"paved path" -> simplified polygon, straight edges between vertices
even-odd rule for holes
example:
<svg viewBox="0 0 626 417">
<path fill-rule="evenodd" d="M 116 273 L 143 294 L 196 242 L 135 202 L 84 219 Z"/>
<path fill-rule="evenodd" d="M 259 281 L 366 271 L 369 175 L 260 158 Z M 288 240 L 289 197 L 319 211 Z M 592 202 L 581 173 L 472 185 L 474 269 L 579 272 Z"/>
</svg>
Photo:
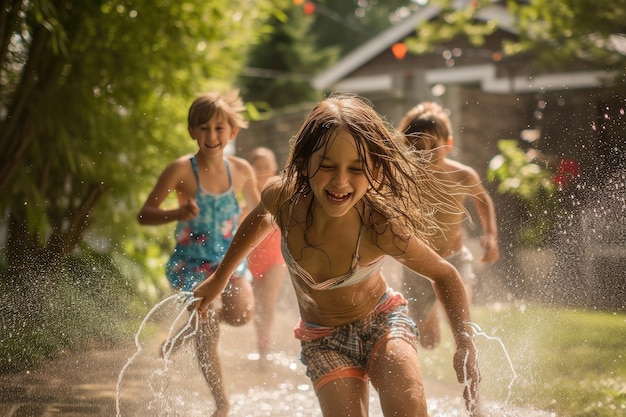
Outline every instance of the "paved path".
<svg viewBox="0 0 626 417">
<path fill-rule="evenodd" d="M 167 334 L 171 321 L 154 322 L 142 332 L 141 350 L 138 354 L 131 337 L 126 345 L 106 350 L 99 349 L 68 353 L 33 370 L 14 374 L 0 374 L 0 417 L 63 417 L 210 416 L 213 407 L 208 389 L 189 350 L 178 352 L 167 367 L 158 357 L 158 346 Z M 255 350 L 255 336 L 252 324 L 237 328 L 223 326 L 220 346 L 227 388 L 231 404 L 231 415 L 235 417 L 320 417 L 318 404 L 303 367 L 297 359 L 299 344 L 293 337 L 292 328 L 297 316 L 290 286 L 278 304 L 274 335 L 276 352 L 268 362 L 261 362 L 251 355 Z M 431 417 L 465 416 L 460 398 L 461 386 L 427 379 L 425 384 Z M 370 415 L 374 417 L 382 416 L 373 389 L 370 399 Z M 525 410 L 514 412 L 507 411 L 507 416 L 542 417 L 549 415 Z M 118 403 L 118 381 L 123 368 L 124 370 Z M 165 317 L 176 317 L 175 313 L 164 311 Z M 504 415 L 500 412 L 491 415 Z"/>
<path fill-rule="evenodd" d="M 117 389 L 121 371 L 125 370 L 121 381 L 120 416 L 161 415 L 146 408 L 164 406 L 155 402 L 154 397 L 171 396 L 176 402 L 181 395 L 189 395 L 188 404 L 197 400 L 207 408 L 212 406 L 207 387 L 201 377 L 190 349 L 184 349 L 173 357 L 173 362 L 168 365 L 167 378 L 163 377 L 166 364 L 158 358 L 159 344 L 166 336 L 171 323 L 166 322 L 159 324 L 154 324 L 144 330 L 139 353 L 132 339 L 124 346 L 106 350 L 98 349 L 81 352 L 72 352 L 48 362 L 33 370 L 12 374 L 0 374 L 0 417 L 41 417 L 116 416 Z M 288 321 L 294 318 L 281 313 L 276 326 L 276 349 L 279 353 L 263 366 L 252 354 L 255 350 L 254 330 L 251 324 L 238 328 L 222 326 L 221 347 L 225 377 L 232 402 L 236 395 L 264 389 L 275 390 L 283 384 L 284 389 L 306 385 L 309 381 L 303 374 L 303 368 L 297 361 L 298 344 L 286 330 Z M 168 387 L 159 386 L 160 380 L 167 381 Z M 180 415 L 192 415 L 201 411 L 197 410 Z M 164 411 L 162 415 L 176 415 Z"/>
<path fill-rule="evenodd" d="M 120 372 L 137 351 L 133 345 L 107 350 L 93 350 L 69 354 L 47 363 L 32 371 L 0 375 L 0 417 L 116 417 L 117 386 Z M 296 360 L 298 347 L 295 343 L 273 357 L 272 361 L 263 365 L 259 361 L 248 359 L 248 352 L 253 352 L 252 325 L 240 329 L 224 328 L 222 339 L 222 354 L 233 416 L 319 416 L 317 403 L 301 364 Z M 157 359 L 158 343 L 146 345 L 125 372 L 121 383 L 120 416 L 126 417 L 156 415 L 207 416 L 212 407 L 208 390 L 200 376 L 195 363 L 182 352 L 176 355 L 170 369 L 167 386 L 159 386 L 164 362 Z M 281 344 L 290 346 L 289 340 L 283 335 Z M 373 414 L 377 405 L 372 403 Z M 260 407 L 251 412 L 250 407 Z M 170 413 L 167 408 L 178 410 Z"/>
<path fill-rule="evenodd" d="M 99 349 L 68 353 L 33 370 L 14 374 L 0 374 L 0 417 L 116 417 L 119 404 L 120 417 L 149 416 L 208 416 L 213 407 L 208 389 L 200 374 L 190 349 L 178 352 L 165 370 L 163 361 L 158 358 L 159 343 L 166 338 L 172 319 L 158 321 L 153 323 L 142 332 L 140 353 L 130 337 L 126 345 L 106 350 Z M 262 416 L 319 417 L 317 400 L 304 373 L 304 368 L 298 360 L 299 342 L 294 339 L 292 329 L 297 315 L 288 286 L 278 306 L 274 332 L 275 339 L 274 354 L 269 362 L 262 362 L 250 354 L 255 352 L 255 333 L 251 323 L 239 328 L 223 325 L 220 344 L 224 373 L 231 404 L 231 415 L 245 417 Z M 175 317 L 180 308 L 174 303 L 163 310 L 164 317 Z M 372 393 L 372 415 L 379 415 L 377 399 Z M 118 403 L 118 380 L 124 368 L 120 394 Z M 459 387 L 455 386 L 454 396 L 458 395 Z"/>
</svg>

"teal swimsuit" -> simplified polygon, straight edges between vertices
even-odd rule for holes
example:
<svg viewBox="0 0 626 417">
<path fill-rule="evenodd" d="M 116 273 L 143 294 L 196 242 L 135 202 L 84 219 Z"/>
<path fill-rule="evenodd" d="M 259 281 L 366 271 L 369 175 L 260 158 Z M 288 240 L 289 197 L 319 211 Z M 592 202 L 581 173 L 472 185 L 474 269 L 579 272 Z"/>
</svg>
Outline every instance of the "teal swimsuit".
<svg viewBox="0 0 626 417">
<path fill-rule="evenodd" d="M 193 156 L 190 160 L 197 183 L 196 203 L 200 210 L 199 215 L 188 221 L 182 221 L 177 224 L 175 232 L 176 244 L 174 251 L 166 265 L 166 275 L 172 287 L 178 290 L 191 291 L 217 268 L 234 236 L 241 210 L 232 187 L 232 179 L 228 162 L 224 160 L 229 180 L 229 189 L 221 194 L 214 194 L 206 192 L 200 185 L 196 160 Z M 245 262 L 237 267 L 236 275 L 245 276 L 246 266 Z"/>
</svg>

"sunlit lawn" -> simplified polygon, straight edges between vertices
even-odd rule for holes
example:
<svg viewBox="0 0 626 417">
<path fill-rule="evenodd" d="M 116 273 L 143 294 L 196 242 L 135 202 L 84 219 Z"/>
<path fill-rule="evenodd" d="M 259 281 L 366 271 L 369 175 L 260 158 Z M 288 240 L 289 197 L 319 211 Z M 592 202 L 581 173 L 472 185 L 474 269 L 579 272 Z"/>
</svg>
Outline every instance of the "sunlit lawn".
<svg viewBox="0 0 626 417">
<path fill-rule="evenodd" d="M 611 417 L 626 416 L 626 313 L 599 312 L 541 307 L 525 304 L 475 307 L 472 318 L 482 329 L 487 336 L 500 338 L 512 363 L 512 369 L 500 343 L 483 336 L 477 337 L 483 378 L 482 391 L 487 400 L 505 402 L 510 392 L 509 405 L 552 411 L 556 417 Z M 442 345 L 434 351 L 421 351 L 423 374 L 447 381 L 454 381 L 450 360 L 452 352 L 451 336 L 446 327 Z"/>
</svg>

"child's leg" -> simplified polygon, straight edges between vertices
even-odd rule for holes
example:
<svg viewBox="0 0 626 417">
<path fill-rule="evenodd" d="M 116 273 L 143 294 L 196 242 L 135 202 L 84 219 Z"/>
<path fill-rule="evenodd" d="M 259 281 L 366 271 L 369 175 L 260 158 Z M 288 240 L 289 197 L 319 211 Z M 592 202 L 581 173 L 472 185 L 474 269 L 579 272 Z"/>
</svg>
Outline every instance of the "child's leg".
<svg viewBox="0 0 626 417">
<path fill-rule="evenodd" d="M 219 328 L 219 322 L 214 312 L 210 311 L 207 319 L 201 319 L 199 328 L 195 339 L 199 365 L 211 392 L 214 398 L 217 410 L 213 415 L 215 417 L 223 417 L 227 416 L 229 409 L 229 403 L 225 391 L 222 370 L 220 360 L 218 354 Z"/>
<path fill-rule="evenodd" d="M 437 300 L 430 281 L 405 268 L 403 271 L 402 291 L 408 302 L 409 310 L 409 315 L 413 320 L 418 328 L 420 336 L 420 345 L 426 349 L 434 349 L 440 344 L 440 327 Z"/>
<path fill-rule="evenodd" d="M 368 392 L 368 381 L 363 379 L 347 377 L 333 380 L 324 385 L 317 393 L 322 413 L 324 417 L 368 417 L 368 403 L 369 399 Z"/>
<path fill-rule="evenodd" d="M 248 280 L 242 277 L 232 277 L 223 293 L 221 294 L 222 306 L 220 318 L 225 323 L 235 326 L 240 326 L 246 324 L 252 316 L 254 308 L 254 298 L 251 284 Z"/>
<path fill-rule="evenodd" d="M 417 353 L 414 346 L 402 339 L 396 338 L 383 342 L 377 349 L 371 362 L 369 375 L 373 386 L 378 392 L 384 416 L 394 416 L 427 417 L 428 413 Z"/>
<path fill-rule="evenodd" d="M 439 307 L 438 301 L 432 308 L 425 320 L 416 320 L 416 324 L 418 328 L 420 339 L 420 345 L 426 349 L 434 349 L 440 344 L 440 330 Z"/>
<path fill-rule="evenodd" d="M 255 315 L 254 320 L 257 333 L 259 354 L 263 357 L 270 351 L 270 334 L 274 319 L 275 307 L 286 273 L 286 267 L 282 264 L 275 264 L 264 274 L 262 278 L 254 279 L 252 284 L 254 292 L 255 302 Z"/>
</svg>

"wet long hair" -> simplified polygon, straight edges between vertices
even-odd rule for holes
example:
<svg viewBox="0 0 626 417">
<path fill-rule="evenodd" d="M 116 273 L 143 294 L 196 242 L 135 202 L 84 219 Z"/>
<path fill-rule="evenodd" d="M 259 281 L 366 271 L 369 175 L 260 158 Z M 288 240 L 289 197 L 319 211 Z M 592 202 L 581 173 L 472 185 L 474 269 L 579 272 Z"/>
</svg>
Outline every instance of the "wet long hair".
<svg viewBox="0 0 626 417">
<path fill-rule="evenodd" d="M 335 93 L 315 106 L 296 135 L 292 138 L 290 151 L 280 183 L 277 218 L 284 233 L 287 223 L 288 207 L 298 195 L 311 192 L 308 173 L 312 177 L 320 167 L 310 167 L 311 156 L 316 152 L 327 148 L 340 130 L 344 130 L 354 138 L 359 157 L 364 162 L 364 171 L 370 187 L 363 197 L 364 203 L 369 209 L 369 217 L 361 219 L 367 226 L 372 226 L 381 233 L 386 226 L 393 225 L 394 234 L 404 240 L 413 235 L 425 241 L 442 227 L 434 220 L 434 213 L 441 210 L 451 213 L 465 212 L 463 208 L 448 192 L 446 185 L 431 174 L 426 156 L 407 145 L 401 132 L 397 131 L 376 112 L 368 101 L 354 94 Z M 312 206 L 309 206 L 306 222 L 307 229 L 312 223 Z M 380 214 L 386 221 L 383 225 L 376 213 Z"/>
</svg>

